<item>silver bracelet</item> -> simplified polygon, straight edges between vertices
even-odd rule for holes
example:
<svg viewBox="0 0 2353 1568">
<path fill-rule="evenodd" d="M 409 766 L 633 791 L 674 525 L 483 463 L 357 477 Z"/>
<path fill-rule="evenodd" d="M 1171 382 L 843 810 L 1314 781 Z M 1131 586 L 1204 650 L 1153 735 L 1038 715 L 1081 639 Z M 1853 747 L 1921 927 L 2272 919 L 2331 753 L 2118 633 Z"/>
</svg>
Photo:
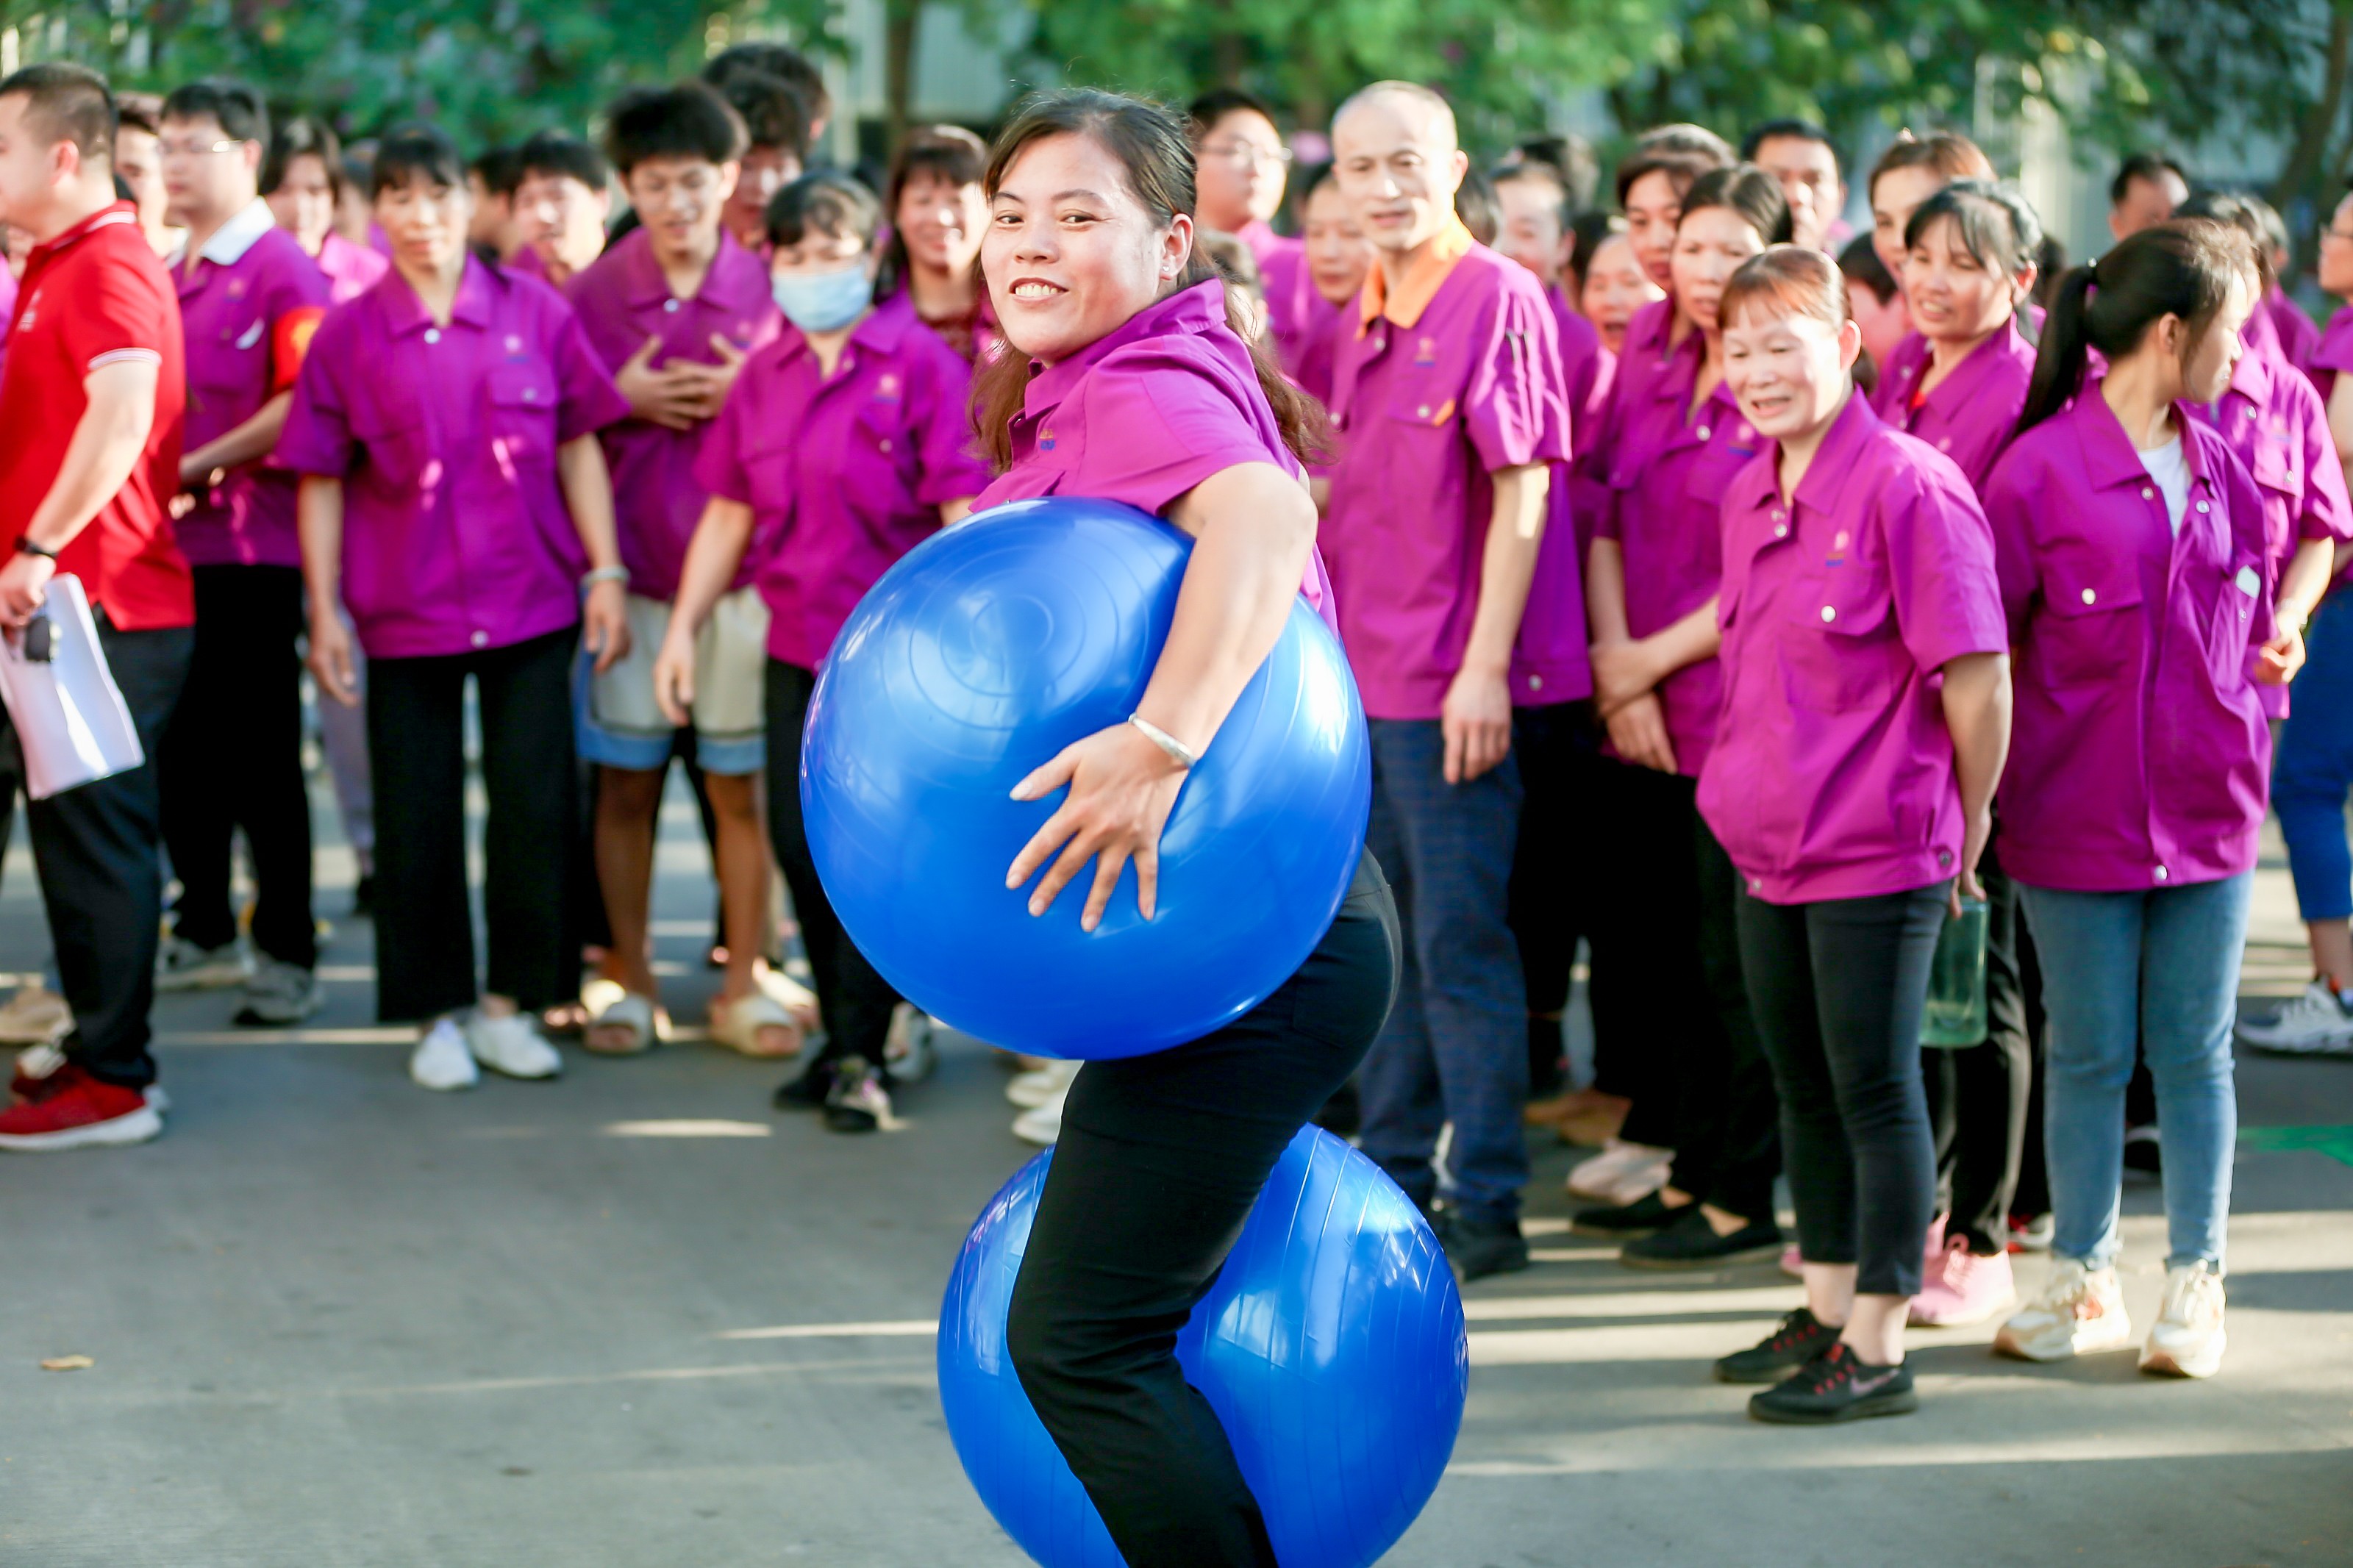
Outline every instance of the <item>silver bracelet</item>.
<svg viewBox="0 0 2353 1568">
<path fill-rule="evenodd" d="M 611 582 L 619 584 L 626 587 L 630 580 L 630 573 L 626 566 L 617 564 L 594 569 L 586 573 L 580 580 L 583 588 L 592 587 L 601 583 Z"/>
<path fill-rule="evenodd" d="M 1198 760 L 1197 754 L 1174 737 L 1137 714 L 1132 714 L 1126 721 L 1137 729 L 1171 758 L 1181 769 L 1189 771 Z"/>
</svg>

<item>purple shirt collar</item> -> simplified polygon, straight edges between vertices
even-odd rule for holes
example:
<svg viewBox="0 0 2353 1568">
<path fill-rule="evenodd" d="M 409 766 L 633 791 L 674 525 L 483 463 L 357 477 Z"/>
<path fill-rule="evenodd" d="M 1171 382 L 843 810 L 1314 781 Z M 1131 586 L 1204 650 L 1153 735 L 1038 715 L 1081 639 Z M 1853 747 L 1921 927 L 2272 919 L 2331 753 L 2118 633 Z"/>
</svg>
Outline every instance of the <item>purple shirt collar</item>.
<svg viewBox="0 0 2353 1568">
<path fill-rule="evenodd" d="M 2098 487 L 2143 486 L 2149 482 L 2147 469 L 2139 453 L 2100 394 L 2105 376 L 2089 376 L 2063 416 L 2075 422 L 2088 477 Z M 2186 464 L 2192 481 L 2213 482 L 2199 437 L 2207 427 L 2194 418 L 2187 404 L 2174 405 L 2175 425 L 2180 435 Z"/>
<path fill-rule="evenodd" d="M 2020 355 L 2031 359 L 2033 352 L 2025 342 L 2013 313 L 1999 330 L 1978 345 L 1926 397 L 1924 405 L 1949 425 L 1957 421 L 1969 402 L 1978 396 L 1983 384 L 2004 360 Z M 1922 374 L 1933 361 L 1933 346 L 1928 356 L 1922 360 Z"/>
<path fill-rule="evenodd" d="M 1882 425 L 1859 388 L 1851 388 L 1848 397 L 1832 419 L 1798 486 L 1792 503 L 1822 512 L 1833 511 L 1848 478 L 1863 449 L 1871 431 Z M 1766 507 L 1779 501 L 1778 446 L 1778 441 L 1759 451 L 1766 461 L 1743 468 L 1753 488 L 1741 501 L 1752 507 Z"/>
<path fill-rule="evenodd" d="M 1035 420 L 1058 406 L 1096 363 L 1120 346 L 1170 333 L 1229 334 L 1222 282 L 1212 279 L 1169 295 L 1139 311 L 1124 323 L 1050 367 L 1031 361 L 1032 375 L 1025 390 L 1023 416 Z"/>
<path fill-rule="evenodd" d="M 756 313 L 770 297 L 766 266 L 738 243 L 723 225 L 719 232 L 718 247 L 692 299 L 723 313 Z M 639 227 L 622 238 L 615 248 L 619 254 L 625 299 L 631 307 L 656 307 L 672 297 L 670 283 L 654 252 L 649 232 Z"/>
<path fill-rule="evenodd" d="M 451 320 L 479 329 L 490 328 L 495 316 L 492 290 L 510 287 L 505 278 L 468 253 L 452 307 Z M 375 291 L 380 295 L 387 336 L 396 338 L 431 328 L 437 323 L 396 266 L 389 269 Z"/>
</svg>

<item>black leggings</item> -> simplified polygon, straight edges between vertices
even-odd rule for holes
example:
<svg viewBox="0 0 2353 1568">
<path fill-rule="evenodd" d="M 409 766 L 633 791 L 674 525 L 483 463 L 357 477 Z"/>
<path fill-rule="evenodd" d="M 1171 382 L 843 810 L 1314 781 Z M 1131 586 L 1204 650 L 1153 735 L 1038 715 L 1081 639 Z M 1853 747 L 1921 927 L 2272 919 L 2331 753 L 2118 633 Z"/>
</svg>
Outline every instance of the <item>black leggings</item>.
<svg viewBox="0 0 2353 1568">
<path fill-rule="evenodd" d="M 1007 1343 L 1025 1392 L 1097 1508 L 1129 1568 L 1276 1568 L 1264 1523 L 1211 1405 L 1186 1379 L 1174 1352 L 1176 1333 L 1213 1283 L 1278 1157 L 1372 1046 L 1393 1002 L 1402 955 L 1395 904 L 1368 855 L 1336 920 L 1302 969 L 1249 1015 L 1199 1041 L 1152 1055 L 1089 1064 L 1077 1076 L 1064 1107 L 1060 1136 L 1009 1307 Z"/>
<path fill-rule="evenodd" d="M 1781 1109 L 1783 1152 L 1793 1197 L 1801 1255 L 1808 1263 L 1859 1265 L 1856 1289 L 1863 1294 L 1913 1296 L 1921 1288 L 1923 1250 L 1934 1195 L 1934 1158 L 1922 1085 L 1920 1031 L 1931 961 L 1945 916 L 1947 883 L 1897 893 L 1795 905 L 1771 905 L 1740 891 L 1736 911 L 1742 961 L 1757 1025 L 1772 1068 Z"/>
<path fill-rule="evenodd" d="M 848 936 L 822 889 L 808 845 L 799 791 L 800 748 L 808 704 L 816 681 L 815 672 L 771 658 L 766 663 L 765 687 L 766 809 L 772 847 L 787 885 L 822 1016 L 827 1040 L 818 1060 L 827 1063 L 855 1056 L 880 1072 L 884 1068 L 884 1049 L 898 995 Z"/>
<path fill-rule="evenodd" d="M 375 931 L 380 1023 L 422 1022 L 478 1001 L 466 848 L 463 689 L 470 675 L 477 681 L 480 721 L 480 771 L 488 804 L 484 830 L 487 965 L 482 990 L 512 998 L 525 1014 L 537 1013 L 579 993 L 579 949 L 565 945 L 567 884 L 575 803 L 570 673 L 579 637 L 576 626 L 471 654 L 371 659 L 365 696 L 377 834 Z"/>
</svg>

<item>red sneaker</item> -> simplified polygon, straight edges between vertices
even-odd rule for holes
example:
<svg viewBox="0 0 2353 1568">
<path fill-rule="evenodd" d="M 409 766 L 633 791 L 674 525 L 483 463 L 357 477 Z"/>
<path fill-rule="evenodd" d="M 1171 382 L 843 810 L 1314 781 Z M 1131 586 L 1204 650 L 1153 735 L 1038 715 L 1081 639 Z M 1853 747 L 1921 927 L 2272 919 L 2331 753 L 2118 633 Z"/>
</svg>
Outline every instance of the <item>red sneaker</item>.
<svg viewBox="0 0 2353 1568">
<path fill-rule="evenodd" d="M 37 1082 L 40 1098 L 0 1110 L 0 1151 L 47 1152 L 88 1145 L 137 1143 L 152 1139 L 162 1131 L 162 1119 L 142 1092 L 99 1080 L 69 1064 Z"/>
</svg>

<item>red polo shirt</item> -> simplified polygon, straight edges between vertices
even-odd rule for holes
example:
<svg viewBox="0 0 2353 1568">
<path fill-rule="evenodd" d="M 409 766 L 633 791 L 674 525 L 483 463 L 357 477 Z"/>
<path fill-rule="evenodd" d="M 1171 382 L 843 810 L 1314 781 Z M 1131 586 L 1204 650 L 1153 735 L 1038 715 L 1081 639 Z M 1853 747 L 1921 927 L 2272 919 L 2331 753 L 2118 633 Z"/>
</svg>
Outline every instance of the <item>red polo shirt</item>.
<svg viewBox="0 0 2353 1568">
<path fill-rule="evenodd" d="M 158 366 L 155 415 L 145 449 L 121 489 L 60 553 L 58 572 L 77 574 L 91 600 L 119 630 L 145 630 L 193 624 L 192 580 L 166 511 L 178 489 L 185 393 L 182 328 L 172 279 L 150 247 L 129 203 L 117 203 L 32 251 L 23 276 L 0 379 L 0 553 L 11 550 L 57 479 L 67 448 L 88 406 L 84 378 L 104 364 L 141 359 Z"/>
</svg>

